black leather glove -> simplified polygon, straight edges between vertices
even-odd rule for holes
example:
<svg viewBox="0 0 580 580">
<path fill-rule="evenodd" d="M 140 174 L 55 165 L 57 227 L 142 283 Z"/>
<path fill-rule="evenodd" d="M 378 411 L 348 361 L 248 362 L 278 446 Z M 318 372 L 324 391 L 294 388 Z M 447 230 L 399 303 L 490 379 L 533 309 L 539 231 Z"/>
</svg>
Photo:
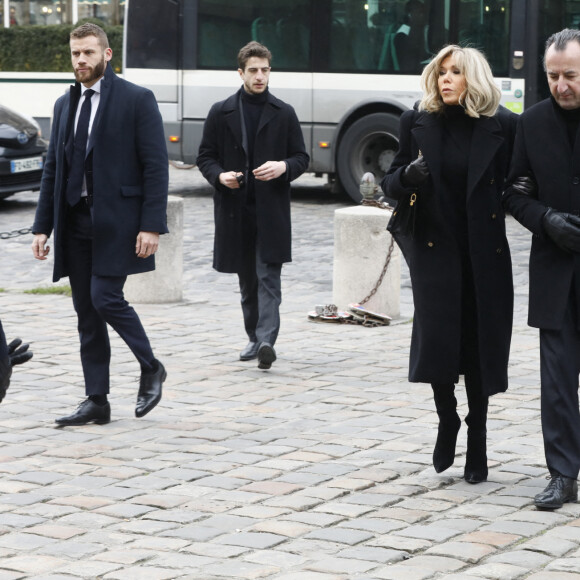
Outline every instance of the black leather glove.
<svg viewBox="0 0 580 580">
<path fill-rule="evenodd" d="M 547 235 L 563 250 L 574 252 L 580 252 L 580 217 L 567 213 L 555 211 L 551 208 L 544 214 L 542 224 Z"/>
<path fill-rule="evenodd" d="M 10 384 L 10 380 L 12 373 L 12 368 L 9 357 L 5 357 L 4 359 L 0 360 L 0 402 L 2 401 Z"/>
<path fill-rule="evenodd" d="M 403 172 L 401 176 L 401 181 L 405 187 L 417 187 L 426 181 L 430 175 L 428 167 L 423 157 L 421 156 L 408 165 Z"/>
<path fill-rule="evenodd" d="M 523 176 L 515 179 L 511 185 L 511 189 L 512 188 L 519 194 L 530 196 L 535 196 L 537 189 L 537 185 L 533 177 Z"/>
<path fill-rule="evenodd" d="M 8 346 L 8 355 L 11 367 L 25 363 L 33 357 L 33 353 L 29 349 L 29 344 L 22 344 L 22 340 L 16 337 Z"/>
</svg>

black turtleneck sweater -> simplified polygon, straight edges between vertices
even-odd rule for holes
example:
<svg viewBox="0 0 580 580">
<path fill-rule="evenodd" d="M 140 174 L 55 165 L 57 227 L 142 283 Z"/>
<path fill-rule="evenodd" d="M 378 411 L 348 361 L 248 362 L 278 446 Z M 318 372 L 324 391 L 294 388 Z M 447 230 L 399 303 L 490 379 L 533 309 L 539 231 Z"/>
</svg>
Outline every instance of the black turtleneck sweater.
<svg viewBox="0 0 580 580">
<path fill-rule="evenodd" d="M 466 203 L 468 167 L 474 123 L 475 119 L 467 115 L 460 105 L 446 106 L 443 111 L 442 165 L 441 170 L 441 203 L 444 216 L 451 231 L 457 240 L 461 253 L 465 255 L 469 253 Z"/>
<path fill-rule="evenodd" d="M 243 87 L 241 93 L 245 128 L 246 128 L 248 151 L 248 167 L 249 169 L 247 177 L 247 204 L 253 204 L 255 200 L 255 180 L 252 171 L 255 167 L 254 158 L 254 148 L 256 136 L 261 116 L 268 97 L 268 89 L 259 94 L 249 94 Z"/>
<path fill-rule="evenodd" d="M 556 108 L 560 113 L 565 122 L 568 137 L 572 150 L 575 144 L 577 132 L 580 125 L 580 108 L 569 110 L 562 109 L 557 103 L 553 97 L 551 97 L 552 101 L 556 106 Z"/>
</svg>

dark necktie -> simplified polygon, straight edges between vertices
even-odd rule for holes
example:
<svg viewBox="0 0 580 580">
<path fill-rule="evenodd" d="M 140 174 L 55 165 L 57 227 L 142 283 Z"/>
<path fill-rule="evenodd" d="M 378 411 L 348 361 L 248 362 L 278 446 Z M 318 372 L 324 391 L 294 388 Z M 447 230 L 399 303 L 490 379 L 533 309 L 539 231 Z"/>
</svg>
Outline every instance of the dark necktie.
<svg viewBox="0 0 580 580">
<path fill-rule="evenodd" d="M 86 150 L 87 145 L 89 124 L 91 113 L 91 98 L 95 91 L 91 89 L 87 89 L 84 94 L 84 98 L 76 129 L 74 140 L 74 147 L 68 179 L 66 194 L 66 198 L 69 205 L 74 206 L 80 201 L 84 174 Z"/>
</svg>

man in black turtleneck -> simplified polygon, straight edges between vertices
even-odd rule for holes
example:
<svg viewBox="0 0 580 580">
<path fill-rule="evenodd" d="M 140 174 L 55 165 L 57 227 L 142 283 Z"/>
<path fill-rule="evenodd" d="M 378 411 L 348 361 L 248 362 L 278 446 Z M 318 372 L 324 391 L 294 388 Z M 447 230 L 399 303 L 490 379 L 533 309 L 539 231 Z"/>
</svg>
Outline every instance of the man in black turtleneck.
<svg viewBox="0 0 580 580">
<path fill-rule="evenodd" d="M 214 200 L 215 233 L 213 267 L 218 271 L 238 274 L 244 323 L 249 342 L 239 355 L 242 361 L 258 359 L 258 368 L 269 369 L 276 358 L 274 347 L 280 326 L 281 280 L 282 264 L 291 260 L 290 183 L 305 171 L 309 163 L 299 122 L 293 108 L 275 97 L 267 90 L 272 56 L 266 47 L 256 42 L 249 42 L 238 54 L 238 72 L 243 82 L 239 91 L 225 100 L 213 105 L 206 120 L 197 163 L 202 174 L 215 189 Z"/>
<path fill-rule="evenodd" d="M 567 502 L 576 502 L 578 497 L 577 477 L 580 470 L 580 417 L 578 397 L 580 366 L 580 140 L 578 132 L 580 121 L 580 30 L 564 29 L 547 39 L 544 61 L 551 97 L 533 106 L 520 116 L 509 178 L 510 187 L 504 192 L 505 205 L 515 218 L 533 233 L 530 261 L 529 325 L 540 329 L 541 415 L 545 454 L 551 481 L 544 491 L 535 496 L 535 505 L 540 509 L 557 509 Z"/>
</svg>

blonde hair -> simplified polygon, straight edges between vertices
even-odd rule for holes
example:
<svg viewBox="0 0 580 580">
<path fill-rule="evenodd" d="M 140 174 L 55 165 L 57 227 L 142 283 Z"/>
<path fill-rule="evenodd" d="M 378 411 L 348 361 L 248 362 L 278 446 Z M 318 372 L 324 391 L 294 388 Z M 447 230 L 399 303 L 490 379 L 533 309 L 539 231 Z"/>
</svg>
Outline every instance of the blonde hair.
<svg viewBox="0 0 580 580">
<path fill-rule="evenodd" d="M 441 112 L 445 105 L 440 94 L 438 83 L 439 75 L 442 63 L 447 57 L 454 56 L 456 66 L 465 77 L 466 89 L 459 99 L 459 103 L 465 110 L 467 115 L 476 118 L 483 116 L 493 116 L 497 111 L 501 97 L 501 92 L 494 82 L 491 69 L 484 55 L 478 49 L 453 45 L 449 45 L 440 50 L 438 54 L 425 66 L 421 78 L 421 87 L 424 93 L 418 109 L 430 112 Z"/>
</svg>

